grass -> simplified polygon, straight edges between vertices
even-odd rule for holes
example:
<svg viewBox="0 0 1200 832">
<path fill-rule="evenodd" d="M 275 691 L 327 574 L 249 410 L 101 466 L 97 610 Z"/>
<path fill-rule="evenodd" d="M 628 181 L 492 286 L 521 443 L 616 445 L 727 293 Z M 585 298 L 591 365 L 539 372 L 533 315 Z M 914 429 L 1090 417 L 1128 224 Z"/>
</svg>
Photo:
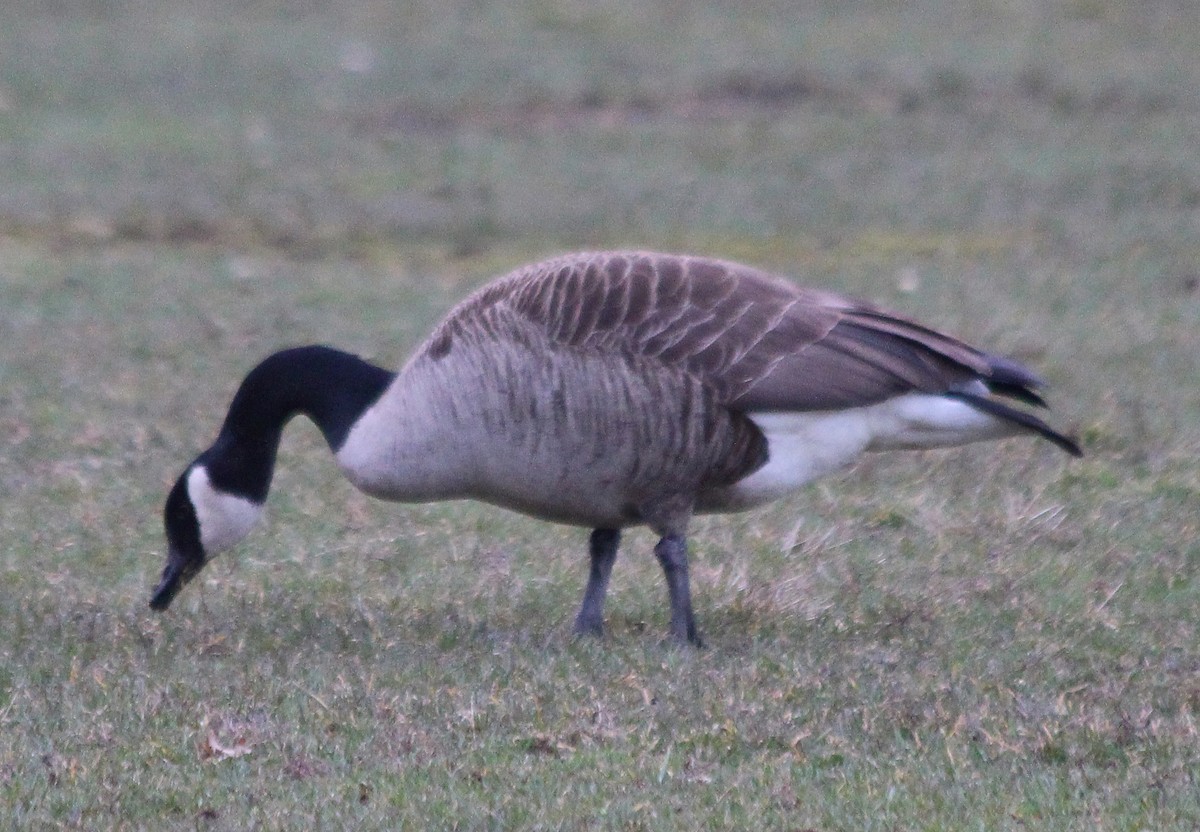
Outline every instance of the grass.
<svg viewBox="0 0 1200 832">
<path fill-rule="evenodd" d="M 170 10 L 141 2 L 14 4 L 0 16 L 0 670 L 0 798 L 17 828 L 613 828 L 1192 830 L 1200 824 L 1200 632 L 1200 472 L 1200 320 L 1195 17 L 1189 11 L 1094 2 L 889 10 L 867 3 L 801 12 L 757 2 L 736 15 L 714 5 L 509 3 L 484 7 L 342 4 L 337 15 L 304 4 L 211 2 Z M 285 344 L 324 341 L 397 365 L 449 305 L 489 276 L 543 254 L 581 245 L 642 245 L 735 257 L 878 300 L 1032 363 L 1049 378 L 1054 421 L 1081 435 L 1089 455 L 1078 463 L 1032 441 L 872 459 L 769 509 L 696 523 L 693 583 L 707 650 L 666 647 L 666 595 L 647 532 L 631 533 L 614 576 L 607 641 L 575 642 L 568 633 L 584 578 L 584 534 L 477 505 L 394 506 L 367 500 L 338 477 L 314 427 L 297 422 L 286 434 L 266 524 L 190 586 L 165 616 L 145 609 L 162 561 L 160 502 L 179 469 L 213 436 L 238 380 L 258 358 Z"/>
</svg>

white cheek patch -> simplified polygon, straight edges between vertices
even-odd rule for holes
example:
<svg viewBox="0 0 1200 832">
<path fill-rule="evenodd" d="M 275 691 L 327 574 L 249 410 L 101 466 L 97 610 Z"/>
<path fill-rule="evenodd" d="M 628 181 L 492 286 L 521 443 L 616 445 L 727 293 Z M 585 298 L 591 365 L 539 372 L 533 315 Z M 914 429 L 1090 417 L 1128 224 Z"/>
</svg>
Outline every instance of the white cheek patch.
<svg viewBox="0 0 1200 832">
<path fill-rule="evenodd" d="M 261 516 L 262 507 L 253 501 L 220 491 L 212 485 L 206 469 L 201 465 L 196 465 L 188 475 L 187 490 L 196 514 L 200 532 L 201 543 L 207 555 L 212 555 L 233 545 L 247 535 Z"/>
</svg>

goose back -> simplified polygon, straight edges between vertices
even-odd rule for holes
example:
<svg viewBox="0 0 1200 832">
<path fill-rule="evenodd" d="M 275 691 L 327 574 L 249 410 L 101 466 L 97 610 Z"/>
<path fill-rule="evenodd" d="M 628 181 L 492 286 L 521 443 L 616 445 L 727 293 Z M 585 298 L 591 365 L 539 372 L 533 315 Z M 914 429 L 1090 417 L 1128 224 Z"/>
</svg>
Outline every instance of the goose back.
<svg viewBox="0 0 1200 832">
<path fill-rule="evenodd" d="M 676 372 L 687 372 L 715 391 L 722 404 L 741 410 L 813 411 L 860 407 L 909 391 L 942 393 L 975 378 L 993 376 L 999 363 L 1019 371 L 1015 382 L 1024 387 L 1038 384 L 1036 377 L 1013 364 L 990 356 L 958 340 L 877 307 L 830 292 L 798 287 L 782 278 L 741 264 L 708 258 L 643 253 L 601 252 L 568 255 L 521 269 L 484 287 L 459 305 L 435 331 L 419 354 L 437 358 L 452 351 L 456 340 L 476 331 L 501 339 L 514 337 L 513 314 L 523 319 L 549 344 L 623 357 L 637 356 Z"/>
</svg>

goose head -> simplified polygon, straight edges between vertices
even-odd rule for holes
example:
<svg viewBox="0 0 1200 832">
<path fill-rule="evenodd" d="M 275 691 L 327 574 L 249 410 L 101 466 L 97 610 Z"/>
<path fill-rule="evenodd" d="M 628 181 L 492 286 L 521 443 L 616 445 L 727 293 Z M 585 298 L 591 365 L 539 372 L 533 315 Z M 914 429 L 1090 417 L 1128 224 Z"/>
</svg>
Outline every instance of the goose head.
<svg viewBox="0 0 1200 832">
<path fill-rule="evenodd" d="M 235 544 L 247 535 L 262 513 L 262 503 L 214 485 L 203 455 L 185 470 L 169 493 L 164 509 L 164 526 L 168 546 L 167 561 L 158 585 L 149 604 L 155 610 L 165 610 L 182 587 L 198 574 L 213 556 Z"/>
<path fill-rule="evenodd" d="M 216 441 L 185 469 L 167 496 L 163 515 L 168 550 L 166 564 L 149 606 L 157 611 L 166 609 L 183 586 L 194 577 L 213 556 L 244 539 L 260 517 L 270 488 L 279 443 L 284 426 L 296 413 L 308 416 L 320 429 L 336 454 L 363 412 L 387 389 L 395 375 L 350 354 L 319 345 L 282 350 L 264 360 L 247 375 L 236 393 Z"/>
</svg>

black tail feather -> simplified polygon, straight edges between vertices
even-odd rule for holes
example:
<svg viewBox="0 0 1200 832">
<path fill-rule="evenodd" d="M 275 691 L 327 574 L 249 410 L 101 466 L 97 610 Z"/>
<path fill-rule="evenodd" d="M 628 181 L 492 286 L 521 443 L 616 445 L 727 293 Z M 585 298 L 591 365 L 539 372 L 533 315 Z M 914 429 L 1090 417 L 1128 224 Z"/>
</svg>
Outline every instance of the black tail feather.
<svg viewBox="0 0 1200 832">
<path fill-rule="evenodd" d="M 1013 398 L 1031 405 L 1043 408 L 1049 407 L 1044 398 L 1024 385 L 1004 382 L 998 382 L 990 379 L 985 382 L 990 390 L 997 395 Z"/>
<path fill-rule="evenodd" d="M 953 391 L 946 395 L 960 400 L 982 412 L 1013 422 L 1037 433 L 1073 456 L 1082 457 L 1084 453 L 1076 441 L 1056 431 L 1040 419 L 1032 414 L 1009 406 L 999 401 L 969 392 Z M 1023 396 L 1008 392 L 1020 399 L 1028 400 Z M 1005 392 L 997 389 L 996 393 Z"/>
<path fill-rule="evenodd" d="M 1028 404 L 1045 408 L 1049 406 L 1035 390 L 1046 385 L 1043 379 L 1017 361 L 987 353 L 986 358 L 991 373 L 983 380 L 992 392 L 998 395 L 1014 398 Z"/>
</svg>

